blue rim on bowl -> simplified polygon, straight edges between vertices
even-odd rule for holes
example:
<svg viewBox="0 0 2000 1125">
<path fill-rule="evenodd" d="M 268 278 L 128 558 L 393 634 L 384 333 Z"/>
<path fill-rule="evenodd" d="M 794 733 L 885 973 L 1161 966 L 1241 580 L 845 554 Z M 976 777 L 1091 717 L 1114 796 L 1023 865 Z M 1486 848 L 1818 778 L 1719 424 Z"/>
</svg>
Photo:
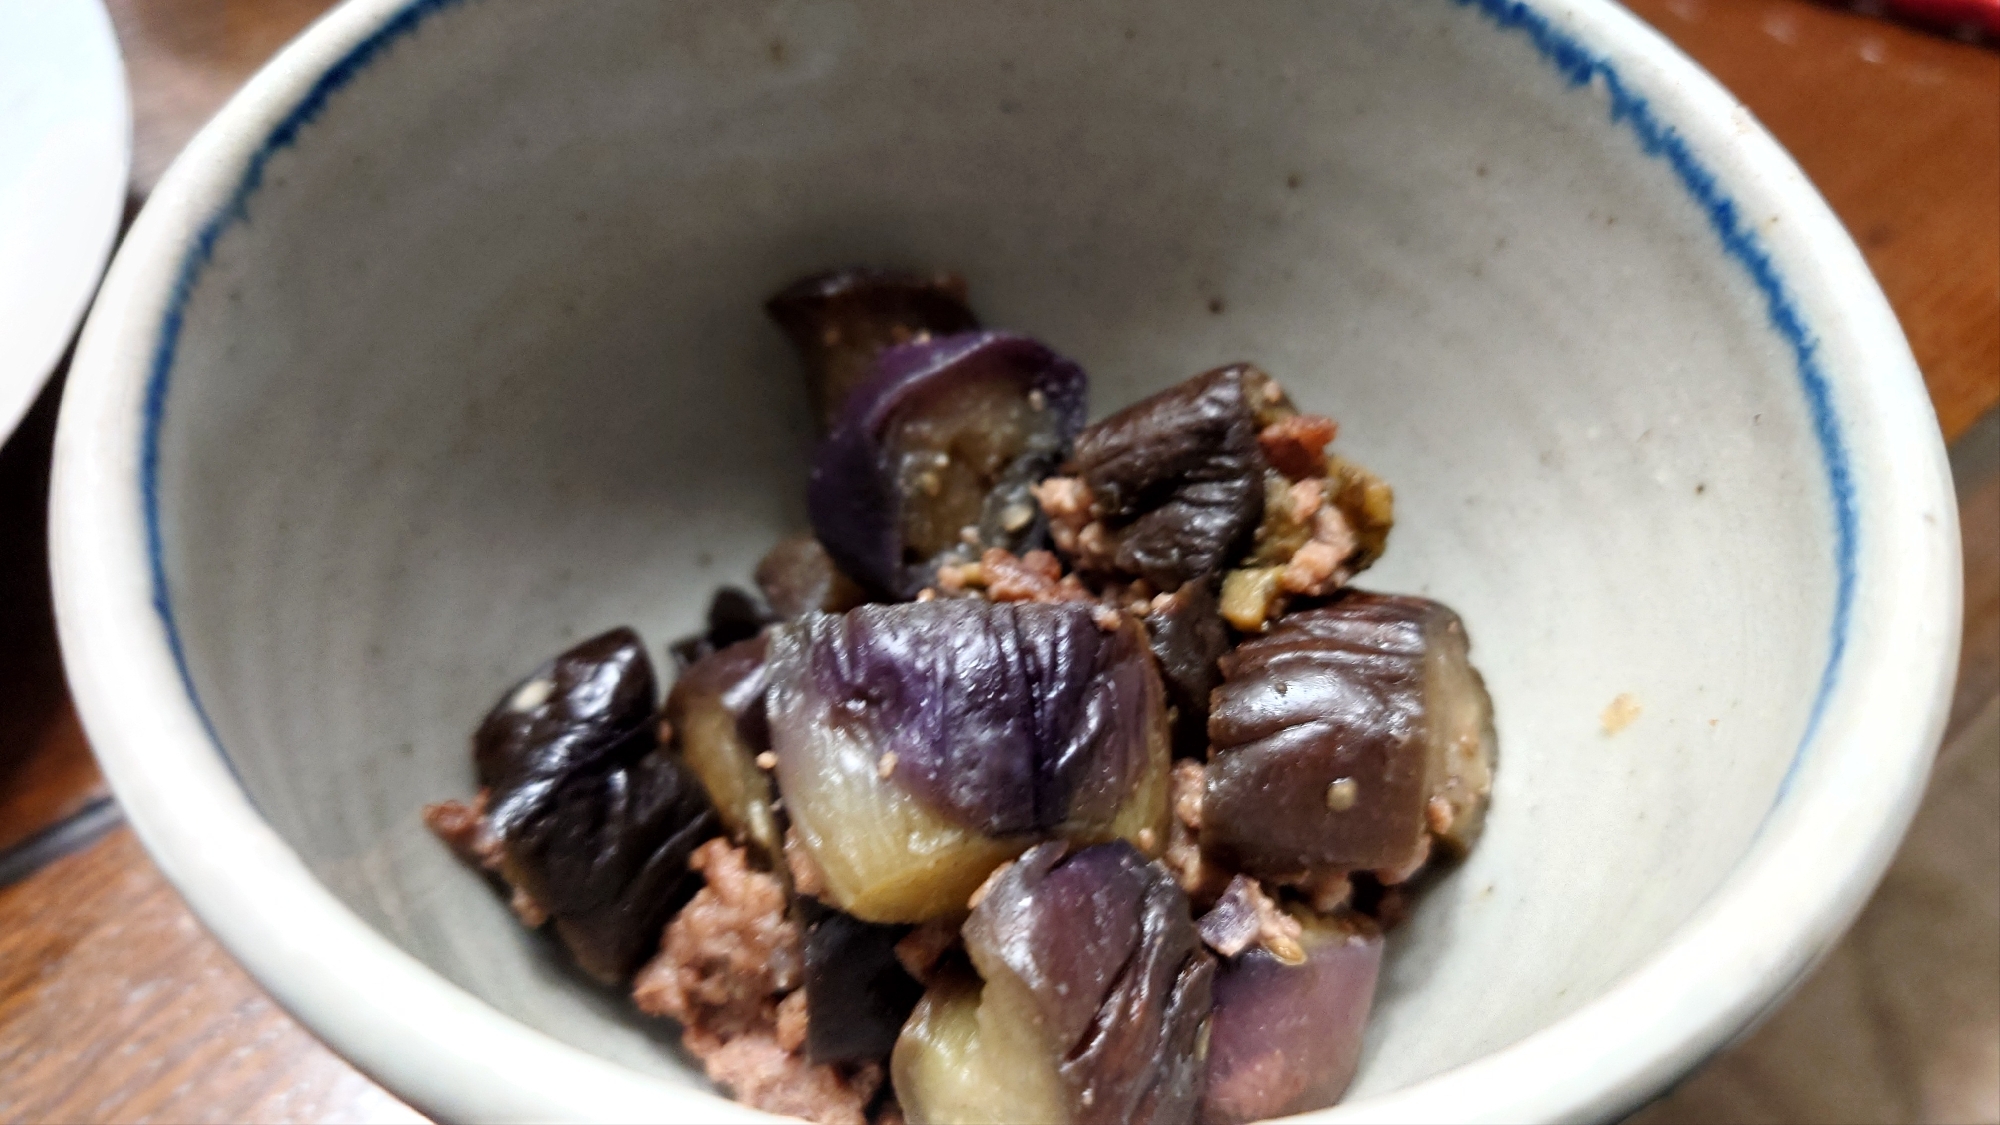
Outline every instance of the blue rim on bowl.
<svg viewBox="0 0 2000 1125">
<path fill-rule="evenodd" d="M 1609 119 L 1666 168 L 1707 217 L 1721 251 L 1742 269 L 1764 299 L 1769 322 L 1792 356 L 1820 449 L 1833 517 L 1835 591 L 1828 654 L 1807 724 L 1757 839 L 1736 871 L 1663 950 L 1593 1002 L 1507 1048 L 1393 1094 L 1329 1111 L 1326 1120 L 1424 1120 L 1448 1116 L 1478 1089 L 1493 1118 L 1594 1119 L 1641 1103 L 1778 1002 L 1836 938 L 1876 882 L 1913 810 L 1941 726 L 1956 642 L 1958 558 L 1949 479 L 1929 405 L 1895 321 L 1850 240 L 1788 158 L 1721 89 L 1644 25 L 1604 0 L 1452 0 L 1476 10 L 1498 34 L 1524 36 L 1560 82 L 1607 105 Z M 316 883 L 237 786 L 186 669 L 165 571 L 156 467 L 184 310 L 221 235 L 244 216 L 272 155 L 301 140 L 329 101 L 435 13 L 468 0 L 353 0 L 294 43 L 208 128 L 163 185 L 115 264 L 79 354 L 59 436 L 53 548 L 63 643 L 85 722 L 141 837 L 215 932 L 307 1024 L 405 1097 L 449 1116 L 642 1117 L 667 1087 L 506 1020 L 387 943 Z M 1879 819 L 1858 832 L 1790 799 L 1805 782 L 1858 771 L 1862 747 L 1874 747 L 1883 792 Z M 1774 894 L 1840 838 L 1848 873 L 1821 886 Z M 1799 218 L 1775 241 L 1747 220 L 1746 189 Z M 167 813 L 168 792 L 204 803 L 209 813 L 199 834 Z M 1855 450 L 1865 445 L 1887 459 L 1879 482 L 1855 473 Z M 1707 964 L 1702 945 L 1719 941 L 1742 930 L 1728 964 Z M 1870 704 L 1891 699 L 1901 707 L 1888 726 L 1870 720 Z M 1862 575 L 1886 584 L 1864 608 Z M 517 1072 L 530 1059 L 546 1080 L 529 1084 Z M 1646 1028 L 1620 1026 L 1632 1011 L 1652 1013 Z M 300 917 L 317 923 L 318 933 L 285 934 Z M 1840 362 L 1828 367 L 1826 341 L 1836 336 Z M 326 973 L 325 981 L 300 983 L 304 967 Z M 1836 717 L 1849 727 L 1827 744 Z M 1854 430 L 1864 404 L 1868 433 Z"/>
</svg>

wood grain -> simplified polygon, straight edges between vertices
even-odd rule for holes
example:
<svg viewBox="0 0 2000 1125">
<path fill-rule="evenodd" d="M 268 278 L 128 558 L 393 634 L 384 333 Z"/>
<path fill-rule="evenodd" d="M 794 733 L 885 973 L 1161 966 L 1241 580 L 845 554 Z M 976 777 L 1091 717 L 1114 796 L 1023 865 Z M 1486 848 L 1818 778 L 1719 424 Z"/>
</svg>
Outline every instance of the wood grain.
<svg viewBox="0 0 2000 1125">
<path fill-rule="evenodd" d="M 326 1051 L 274 1005 L 203 931 L 146 858 L 129 829 L 120 828 L 91 850 L 63 859 L 0 895 L 0 1121 L 109 1121 L 408 1122 L 422 1119 Z"/>
<path fill-rule="evenodd" d="M 1894 24 L 1797 0 L 1627 0 L 1628 6 L 1665 33 L 1734 92 L 1790 151 L 1855 237 L 1905 328 L 1948 437 L 1956 437 L 2000 400 L 2000 53 Z"/>
<path fill-rule="evenodd" d="M 2000 477 L 1990 463 L 1962 503 L 1968 553 L 1967 641 L 1952 732 L 1917 824 L 1877 897 L 1824 967 L 1770 1023 L 1639 1116 L 1640 1125 L 1687 1121 L 2000 1120 L 2000 937 L 1994 888 L 2000 885 L 2000 704 Z M 1947 435 L 1957 437 L 2000 399 L 2000 55 L 1798 0 L 1632 0 L 1632 5 L 1732 88 L 1796 156 L 1860 243 L 1909 334 Z M 338 1059 L 275 1007 L 199 926 L 124 829 L 0 892 L 0 1121 L 409 1121 L 422 1119 Z M 0 702 L 0 850 L 102 792 L 61 681 L 49 611 L 42 525 L 54 391 L 0 456 Z M 108 0 L 125 54 L 135 107 L 134 193 L 142 197 L 188 137 L 258 64 L 324 8 L 326 0 Z"/>
</svg>

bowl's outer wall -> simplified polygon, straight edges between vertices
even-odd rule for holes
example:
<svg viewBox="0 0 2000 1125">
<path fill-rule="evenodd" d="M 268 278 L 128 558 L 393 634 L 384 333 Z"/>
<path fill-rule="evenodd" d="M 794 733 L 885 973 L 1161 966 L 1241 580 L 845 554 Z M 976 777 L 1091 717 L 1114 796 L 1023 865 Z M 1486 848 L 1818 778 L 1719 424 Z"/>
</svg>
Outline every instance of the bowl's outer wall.
<svg viewBox="0 0 2000 1125">
<path fill-rule="evenodd" d="M 1488 837 L 1395 941 L 1356 1097 L 1393 1090 L 1511 1043 L 1584 1004 L 1642 963 L 1721 886 L 1763 823 L 1798 749 L 1829 652 L 1836 553 L 1825 463 L 1791 349 L 1673 171 L 1608 122 L 1600 90 L 1576 89 L 1472 8 L 1438 2 L 1131 7 L 963 6 L 942 22 L 912 6 L 605 3 L 583 6 L 433 4 L 269 159 L 189 291 L 160 417 L 157 498 L 170 612 L 206 719 L 257 808 L 325 886 L 395 943 L 502 1011 L 592 1053 L 687 1084 L 666 1032 L 580 980 L 420 828 L 418 806 L 471 788 L 465 734 L 497 691 L 568 640 L 626 621 L 659 646 L 692 626 L 715 583 L 741 580 L 770 540 L 799 526 L 808 421 L 790 356 L 759 310 L 762 297 L 801 272 L 854 261 L 963 271 L 985 320 L 1040 335 L 1091 370 L 1096 413 L 1220 362 L 1251 358 L 1344 426 L 1340 447 L 1396 484 L 1400 526 L 1368 585 L 1439 596 L 1463 612 L 1499 711 L 1503 758 Z M 1607 734 L 1599 715 L 1621 693 L 1642 708 L 1629 730 Z"/>
</svg>

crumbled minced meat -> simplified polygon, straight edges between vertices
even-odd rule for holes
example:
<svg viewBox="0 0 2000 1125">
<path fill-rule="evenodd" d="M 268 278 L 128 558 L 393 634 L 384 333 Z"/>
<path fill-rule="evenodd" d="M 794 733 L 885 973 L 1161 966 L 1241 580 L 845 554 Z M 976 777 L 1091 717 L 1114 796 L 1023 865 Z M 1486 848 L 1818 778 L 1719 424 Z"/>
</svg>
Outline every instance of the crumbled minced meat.
<svg viewBox="0 0 2000 1125">
<path fill-rule="evenodd" d="M 1231 877 L 1229 872 L 1207 861 L 1202 854 L 1198 840 L 1201 824 L 1201 810 L 1205 781 L 1205 768 L 1201 763 L 1184 759 L 1174 764 L 1171 780 L 1172 816 L 1169 823 L 1169 834 L 1162 860 L 1187 894 L 1196 912 L 1206 911 L 1225 890 Z"/>
<path fill-rule="evenodd" d="M 750 868 L 744 849 L 717 838 L 696 849 L 689 866 L 703 874 L 706 884 L 666 929 L 659 954 L 635 977 L 633 999 L 641 1011 L 681 1021 L 684 1047 L 702 1063 L 709 1077 L 743 1103 L 769 1112 L 796 1116 L 825 1125 L 865 1125 L 867 1108 L 884 1081 L 878 1063 L 851 1067 L 812 1064 L 803 1054 L 808 1028 L 799 927 L 788 917 L 785 888 L 776 876 Z"/>
<path fill-rule="evenodd" d="M 897 943 L 894 953 L 905 970 L 918 982 L 929 983 L 933 971 L 939 961 L 960 939 L 960 928 L 955 922 L 935 920 L 916 926 Z"/>
<path fill-rule="evenodd" d="M 470 802 L 450 800 L 425 805 L 422 816 L 427 826 L 462 861 L 498 879 L 510 892 L 509 906 L 523 924 L 532 929 L 543 927 L 549 919 L 548 911 L 526 891 L 507 880 L 503 867 L 504 843 L 485 816 L 491 789 L 482 787 Z"/>
<path fill-rule="evenodd" d="M 487 872 L 499 873 L 502 859 L 502 841 L 491 829 L 485 815 L 490 796 L 490 789 L 482 787 L 469 803 L 452 799 L 425 805 L 422 814 L 426 826 L 464 862 Z"/>
<path fill-rule="evenodd" d="M 1332 419 L 1321 415 L 1297 414 L 1274 421 L 1264 427 L 1258 435 L 1259 444 L 1271 465 L 1286 476 L 1295 480 L 1324 474 L 1325 468 L 1325 447 L 1336 437 L 1337 427 Z"/>
<path fill-rule="evenodd" d="M 685 1026 L 725 1037 L 755 1028 L 775 1026 L 778 998 L 799 986 L 802 970 L 800 928 L 787 916 L 785 889 L 775 876 L 749 868 L 744 850 L 719 837 L 698 847 L 690 858 L 690 867 L 701 872 L 707 883 L 665 929 L 659 954 L 639 971 L 634 983 L 634 1001 L 645 1013 L 674 1017 Z"/>
<path fill-rule="evenodd" d="M 792 1116 L 825 1125 L 867 1125 L 867 1108 L 883 1083 L 883 1067 L 875 1062 L 849 1068 L 810 1064 L 800 1052 L 785 1048 L 772 1031 L 756 1031 L 725 1040 L 691 1030 L 684 1033 L 684 1045 L 702 1061 L 709 1078 L 728 1090 L 736 1100 L 766 1112 Z"/>
</svg>

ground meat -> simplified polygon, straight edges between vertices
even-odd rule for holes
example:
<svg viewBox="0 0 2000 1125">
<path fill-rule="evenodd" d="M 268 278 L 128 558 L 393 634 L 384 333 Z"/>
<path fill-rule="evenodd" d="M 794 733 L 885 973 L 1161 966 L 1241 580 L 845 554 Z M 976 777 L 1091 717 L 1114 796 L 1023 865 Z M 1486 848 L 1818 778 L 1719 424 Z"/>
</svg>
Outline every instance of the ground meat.
<svg viewBox="0 0 2000 1125">
<path fill-rule="evenodd" d="M 749 1031 L 775 1028 L 779 998 L 800 985 L 802 967 L 799 928 L 787 915 L 785 889 L 775 876 L 749 869 L 744 850 L 719 837 L 700 846 L 690 859 L 690 868 L 701 872 L 707 882 L 666 929 L 659 954 L 640 971 L 634 982 L 633 1000 L 643 1012 L 679 1019 L 688 1034 L 728 1039 Z"/>
<path fill-rule="evenodd" d="M 528 892 L 507 882 L 502 867 L 504 844 L 498 834 L 493 832 L 485 814 L 491 790 L 482 786 L 471 802 L 448 800 L 426 805 L 423 810 L 423 818 L 427 826 L 460 860 L 489 874 L 510 890 L 509 907 L 523 924 L 532 929 L 539 928 L 549 921 L 549 912 Z"/>
<path fill-rule="evenodd" d="M 1257 880 L 1239 875 L 1231 880 L 1225 892 L 1213 908 L 1203 915 L 1198 924 L 1205 943 L 1223 957 L 1234 957 L 1254 946 L 1264 947 L 1286 965 L 1302 964 L 1306 956 L 1300 941 L 1303 930 L 1301 923 L 1282 908 Z"/>
<path fill-rule="evenodd" d="M 801 1053 L 785 1048 L 774 1031 L 764 1030 L 724 1039 L 690 1029 L 684 1037 L 685 1046 L 702 1062 L 709 1077 L 730 1092 L 736 1100 L 766 1112 L 797 1117 L 824 1125 L 867 1125 L 866 1110 L 884 1081 L 881 1065 L 869 1062 L 852 1068 L 810 1064 Z"/>
<path fill-rule="evenodd" d="M 1344 514 L 1336 506 L 1322 505 L 1313 514 L 1313 538 L 1298 549 L 1286 563 L 1281 576 L 1281 587 L 1289 594 L 1320 596 L 1330 594 L 1351 579 L 1356 571 L 1353 561 L 1359 548 L 1358 539 Z"/>
<path fill-rule="evenodd" d="M 1289 478 L 1296 480 L 1321 475 L 1325 470 L 1325 448 L 1336 436 L 1337 426 L 1332 419 L 1320 415 L 1297 414 L 1274 421 L 1263 427 L 1258 436 L 1259 444 L 1271 465 Z"/>
<path fill-rule="evenodd" d="M 482 786 L 471 802 L 449 800 L 425 805 L 422 813 L 425 825 L 464 862 L 487 872 L 498 873 L 501 867 L 503 843 L 484 818 L 491 790 Z"/>
<path fill-rule="evenodd" d="M 933 971 L 939 961 L 960 939 L 959 926 L 953 921 L 935 920 L 915 927 L 896 944 L 895 953 L 898 960 L 909 975 L 920 982 L 929 983 Z"/>
<path fill-rule="evenodd" d="M 1197 761 L 1183 759 L 1175 763 L 1171 779 L 1173 815 L 1170 819 L 1168 841 L 1161 859 L 1189 897 L 1197 913 L 1204 911 L 1223 893 L 1230 881 L 1230 873 L 1207 861 L 1202 854 L 1198 841 L 1201 824 L 1201 802 L 1206 783 L 1205 767 Z"/>
<path fill-rule="evenodd" d="M 866 1110 L 884 1080 L 879 1064 L 850 1067 L 810 1064 L 803 1052 L 809 1030 L 798 926 L 788 917 L 785 889 L 775 876 L 749 868 L 745 851 L 720 838 L 698 847 L 689 863 L 707 883 L 667 928 L 659 955 L 641 970 L 635 981 L 633 999 L 642 1012 L 679 1019 L 683 1026 L 683 1046 L 704 1065 L 707 1075 L 741 1102 L 772 1113 L 793 1115 L 826 1125 L 865 1125 Z"/>
<path fill-rule="evenodd" d="M 1034 550 L 1020 556 L 1001 548 L 987 548 L 977 562 L 941 566 L 938 570 L 938 588 L 951 594 L 979 588 L 994 602 L 1053 602 L 1090 600 L 1092 596 L 1075 575 L 1064 575 L 1060 561 L 1050 551 Z"/>
<path fill-rule="evenodd" d="M 1112 571 L 1117 544 L 1100 519 L 1092 490 L 1082 479 L 1071 477 L 1051 477 L 1032 487 L 1031 491 L 1047 518 L 1051 537 L 1058 550 L 1083 571 Z"/>
</svg>

